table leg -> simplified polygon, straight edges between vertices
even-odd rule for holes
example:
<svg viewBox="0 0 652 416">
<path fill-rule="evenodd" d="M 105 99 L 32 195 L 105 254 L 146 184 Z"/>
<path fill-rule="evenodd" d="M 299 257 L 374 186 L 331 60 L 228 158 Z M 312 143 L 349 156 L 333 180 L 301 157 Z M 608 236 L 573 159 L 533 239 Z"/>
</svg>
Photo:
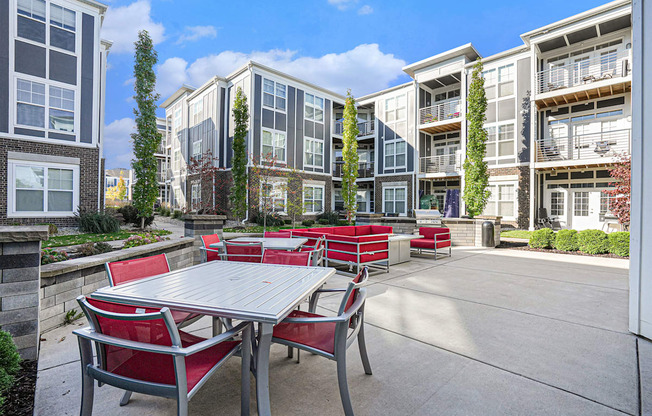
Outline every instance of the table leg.
<svg viewBox="0 0 652 416">
<path fill-rule="evenodd" d="M 216 336 L 222 333 L 222 322 L 220 318 L 216 316 L 212 317 L 212 328 L 213 336 Z"/>
<path fill-rule="evenodd" d="M 273 325 L 260 323 L 258 331 L 258 341 L 256 359 L 256 390 L 258 410 L 259 416 L 266 416 L 271 415 L 269 387 L 269 359 L 272 335 L 273 331 Z"/>
</svg>

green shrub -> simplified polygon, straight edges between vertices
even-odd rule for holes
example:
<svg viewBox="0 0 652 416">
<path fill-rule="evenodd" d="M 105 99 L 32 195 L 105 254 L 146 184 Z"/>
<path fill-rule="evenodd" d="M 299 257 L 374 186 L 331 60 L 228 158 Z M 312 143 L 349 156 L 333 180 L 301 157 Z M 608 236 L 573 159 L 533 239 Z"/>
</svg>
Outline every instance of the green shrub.
<svg viewBox="0 0 652 416">
<path fill-rule="evenodd" d="M 0 330 L 0 407 L 4 404 L 4 393 L 14 384 L 14 377 L 20 369 L 20 362 L 21 360 L 16 347 L 11 336 L 8 332 Z"/>
<path fill-rule="evenodd" d="M 330 223 L 328 219 L 326 218 L 322 218 L 318 220 L 318 223 L 322 225 L 329 225 Z"/>
<path fill-rule="evenodd" d="M 283 220 L 285 225 L 290 225 L 292 224 L 292 220 L 288 219 L 285 219 Z"/>
<path fill-rule="evenodd" d="M 616 255 L 624 257 L 629 257 L 630 233 L 622 231 L 624 232 L 613 232 L 608 234 L 609 246 L 609 252 Z"/>
<path fill-rule="evenodd" d="M 105 242 L 99 242 L 95 243 L 89 242 L 84 244 L 80 247 L 80 251 L 83 256 L 90 256 L 104 253 L 108 252 L 113 251 L 113 247 L 109 244 Z"/>
<path fill-rule="evenodd" d="M 79 214 L 79 227 L 80 231 L 87 233 L 101 234 L 108 233 L 112 233 L 120 231 L 120 224 L 115 218 L 108 214 L 103 212 L 92 212 L 83 212 Z"/>
<path fill-rule="evenodd" d="M 46 248 L 41 251 L 41 265 L 53 263 L 63 261 L 70 259 L 70 257 L 67 252 L 62 250 L 60 251 L 48 248 Z"/>
<path fill-rule="evenodd" d="M 141 227 L 141 218 L 137 209 L 132 205 L 126 205 L 118 209 L 118 212 L 121 213 L 126 223 L 130 223 L 137 227 Z M 150 216 L 145 218 L 145 226 L 149 226 L 154 220 L 154 216 Z"/>
<path fill-rule="evenodd" d="M 529 246 L 533 248 L 541 248 L 548 249 L 553 247 L 553 243 L 555 239 L 555 235 L 553 230 L 548 228 L 542 228 L 544 229 L 537 230 L 532 233 L 529 240 Z"/>
<path fill-rule="evenodd" d="M 328 224 L 337 225 L 339 220 L 339 215 L 337 212 L 333 211 L 328 211 L 319 215 L 318 218 L 319 223 L 324 225 Z M 326 222 L 322 222 L 322 220 L 326 220 Z"/>
<path fill-rule="evenodd" d="M 56 235 L 58 232 L 58 228 L 55 224 L 47 223 L 42 223 L 37 225 L 47 225 L 48 227 L 48 231 L 50 236 Z"/>
<path fill-rule="evenodd" d="M 340 226 L 346 226 L 351 225 L 345 220 L 338 220 L 337 225 Z"/>
<path fill-rule="evenodd" d="M 172 214 L 172 218 L 176 219 L 180 219 L 183 213 L 181 212 L 183 211 L 177 210 L 175 209 Z"/>
<path fill-rule="evenodd" d="M 601 254 L 609 252 L 609 242 L 606 232 L 599 230 L 585 230 L 578 232 L 578 240 L 579 250 L 588 254 Z"/>
<path fill-rule="evenodd" d="M 123 248 L 127 248 L 145 245 L 171 239 L 168 237 L 162 237 L 153 233 L 142 233 L 140 234 L 136 234 L 129 237 L 123 244 Z"/>
<path fill-rule="evenodd" d="M 577 234 L 577 230 L 572 230 L 564 229 L 557 232 L 555 237 L 554 244 L 554 248 L 564 251 L 577 251 L 579 248 Z"/>
<path fill-rule="evenodd" d="M 310 227 L 315 224 L 315 221 L 313 220 L 303 220 L 301 224 L 304 226 L 309 227 Z"/>
</svg>

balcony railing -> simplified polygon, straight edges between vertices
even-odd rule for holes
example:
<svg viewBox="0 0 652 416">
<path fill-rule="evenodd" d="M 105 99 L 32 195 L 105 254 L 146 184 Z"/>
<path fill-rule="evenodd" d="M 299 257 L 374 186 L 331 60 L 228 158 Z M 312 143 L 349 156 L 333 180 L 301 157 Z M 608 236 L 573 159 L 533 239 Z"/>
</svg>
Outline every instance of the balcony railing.
<svg viewBox="0 0 652 416">
<path fill-rule="evenodd" d="M 374 176 L 374 162 L 360 162 L 358 168 L 358 178 L 370 178 Z M 342 169 L 344 162 L 342 161 L 337 161 L 333 163 L 333 177 L 342 177 L 343 175 Z"/>
<path fill-rule="evenodd" d="M 590 84 L 597 81 L 601 81 L 625 76 L 629 74 L 629 69 L 630 56 L 629 51 L 607 53 L 590 59 L 576 60 L 557 65 L 545 70 L 538 72 L 537 77 L 538 93 L 545 93 L 560 90 L 571 87 Z"/>
<path fill-rule="evenodd" d="M 537 145 L 536 162 L 546 162 L 570 160 L 583 160 L 614 156 L 630 152 L 630 143 L 631 129 L 623 129 L 606 132 L 591 133 L 559 138 L 546 138 L 537 140 Z"/>
<path fill-rule="evenodd" d="M 461 171 L 462 163 L 462 156 L 461 152 L 457 152 L 454 154 L 420 157 L 420 173 L 453 173 Z"/>
<path fill-rule="evenodd" d="M 461 117 L 461 99 L 458 98 L 447 102 L 419 109 L 419 124 L 425 124 L 448 120 L 455 119 Z"/>
<path fill-rule="evenodd" d="M 357 124 L 359 132 L 357 137 L 360 137 L 369 135 L 373 135 L 375 132 L 375 125 L 374 121 L 367 121 L 365 122 L 361 122 Z M 336 121 L 334 127 L 334 133 L 338 135 L 343 135 L 343 121 Z"/>
</svg>

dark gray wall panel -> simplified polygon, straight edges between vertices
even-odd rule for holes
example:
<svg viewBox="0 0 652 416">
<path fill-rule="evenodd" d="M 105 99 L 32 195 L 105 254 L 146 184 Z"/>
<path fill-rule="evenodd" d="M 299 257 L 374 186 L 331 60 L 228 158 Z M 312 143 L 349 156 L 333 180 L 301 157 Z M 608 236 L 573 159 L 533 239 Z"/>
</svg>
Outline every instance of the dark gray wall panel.
<svg viewBox="0 0 652 416">
<path fill-rule="evenodd" d="M 255 75 L 254 79 L 253 106 L 254 111 L 253 118 L 253 147 L 252 154 L 258 157 L 261 153 L 261 129 L 262 87 L 262 77 L 259 75 Z"/>
<path fill-rule="evenodd" d="M 317 139 L 319 139 L 323 140 L 324 138 L 324 125 L 320 123 L 314 123 L 315 132 L 314 130 L 315 137 Z"/>
<path fill-rule="evenodd" d="M 49 79 L 73 85 L 77 85 L 77 58 L 74 56 L 62 53 L 50 49 Z"/>
<path fill-rule="evenodd" d="M 325 102 L 325 111 L 324 118 L 325 122 L 324 143 L 324 166 L 325 172 L 331 172 L 331 160 L 330 160 L 332 144 L 331 125 L 331 106 L 332 108 L 331 101 L 327 99 Z"/>
<path fill-rule="evenodd" d="M 15 71 L 18 72 L 35 76 L 42 78 L 46 78 L 46 49 L 38 46 L 19 41 L 15 41 Z"/>
<path fill-rule="evenodd" d="M 515 99 L 504 100 L 498 101 L 497 116 L 497 120 L 500 121 L 511 120 L 515 118 Z"/>
<path fill-rule="evenodd" d="M 286 145 L 287 161 L 288 167 L 294 167 L 295 162 L 296 142 L 295 128 L 296 124 L 295 121 L 296 105 L 295 107 L 296 102 L 295 98 L 296 90 L 294 87 L 288 86 L 287 103 L 287 130 Z"/>
<path fill-rule="evenodd" d="M 263 109 L 262 110 L 262 125 L 263 127 L 273 129 L 274 127 L 274 111 L 265 108 Z"/>
<path fill-rule="evenodd" d="M 38 137 L 45 137 L 45 132 L 43 131 L 29 129 L 23 128 L 14 128 L 14 134 L 18 134 L 22 135 Z"/>
<path fill-rule="evenodd" d="M 496 121 L 496 102 L 492 102 L 487 104 L 486 117 L 486 123 L 491 123 Z"/>
<path fill-rule="evenodd" d="M 308 137 L 314 138 L 315 136 L 315 131 L 314 133 L 315 127 L 315 123 L 311 121 L 307 120 L 305 120 L 305 128 L 304 126 L 305 132 L 305 136 Z"/>
<path fill-rule="evenodd" d="M 297 89 L 296 108 L 300 110 L 296 112 L 296 156 L 296 169 L 303 169 L 304 151 L 304 124 L 303 119 L 304 111 L 301 110 L 304 108 L 304 91 Z"/>
<path fill-rule="evenodd" d="M 45 44 L 46 32 L 46 27 L 45 23 L 36 21 L 26 17 L 22 16 L 18 16 L 17 21 L 17 32 L 18 36 L 27 39 Z M 7 0 L 2 2 L 6 4 Z"/>
<path fill-rule="evenodd" d="M 225 110 L 228 106 L 226 99 L 225 89 L 221 87 L 219 90 L 219 97 L 220 103 L 219 107 L 220 111 L 219 118 L 219 142 L 218 147 L 219 167 L 226 167 L 225 152 L 225 134 L 227 127 L 225 123 Z"/>
<path fill-rule="evenodd" d="M 226 152 L 226 166 L 231 167 L 233 152 L 233 135 L 232 126 L 230 126 L 231 116 L 229 111 L 229 115 L 226 119 L 226 131 L 228 131 L 228 135 L 227 140 L 225 152 Z M 229 103 L 229 108 L 231 108 L 231 97 L 233 93 L 233 87 L 229 87 L 227 92 L 226 99 L 226 103 Z"/>
<path fill-rule="evenodd" d="M 384 168 L 384 136 L 382 132 L 384 131 L 384 124 L 379 118 L 378 123 L 378 129 L 379 133 L 378 145 L 376 151 L 378 163 L 377 166 L 377 172 L 382 173 Z"/>
<path fill-rule="evenodd" d="M 63 140 L 70 141 L 75 141 L 76 139 L 75 135 L 64 134 L 53 132 L 49 132 L 48 134 L 48 138 L 53 139 Z"/>
<path fill-rule="evenodd" d="M 525 58 L 517 61 L 517 77 L 516 106 L 517 124 L 516 129 L 517 151 L 517 158 L 518 162 L 530 162 L 530 145 L 531 147 L 530 122 L 531 116 L 530 105 L 531 93 L 530 88 L 531 66 L 530 59 Z"/>
<path fill-rule="evenodd" d="M 86 14 L 82 14 L 82 28 L 81 65 L 81 93 L 80 124 L 80 141 L 83 143 L 92 143 L 93 139 L 93 84 L 94 82 L 93 65 L 95 54 L 95 28 L 94 30 L 95 22 L 93 16 Z"/>
<path fill-rule="evenodd" d="M 287 130 L 287 125 L 286 121 L 287 117 L 285 113 L 275 112 L 275 129 L 281 131 L 286 132 Z"/>
<path fill-rule="evenodd" d="M 413 145 L 409 143 L 408 142 L 406 147 L 407 153 L 407 171 L 411 173 L 414 169 L 414 154 L 415 150 Z"/>
<path fill-rule="evenodd" d="M 9 5 L 7 1 L 2 1 L 0 4 L 0 132 L 8 133 L 8 121 L 9 103 L 8 99 L 9 93 Z"/>
</svg>

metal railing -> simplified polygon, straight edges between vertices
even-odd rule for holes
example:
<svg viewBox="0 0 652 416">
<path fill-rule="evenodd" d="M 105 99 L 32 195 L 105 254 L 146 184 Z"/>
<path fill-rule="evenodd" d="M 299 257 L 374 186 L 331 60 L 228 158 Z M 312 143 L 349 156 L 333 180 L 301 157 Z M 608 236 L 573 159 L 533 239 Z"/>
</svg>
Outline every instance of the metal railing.
<svg viewBox="0 0 652 416">
<path fill-rule="evenodd" d="M 538 93 L 544 93 L 560 90 L 581 85 L 587 85 L 597 81 L 601 81 L 628 75 L 630 68 L 629 62 L 631 61 L 629 51 L 616 52 L 606 53 L 603 55 L 587 59 L 580 60 L 571 58 L 572 62 L 566 62 L 538 72 L 537 77 Z"/>
<path fill-rule="evenodd" d="M 374 162 L 360 162 L 358 168 L 358 178 L 370 178 L 374 176 Z M 342 177 L 343 175 L 342 169 L 344 162 L 342 161 L 337 161 L 333 163 L 333 177 Z"/>
<path fill-rule="evenodd" d="M 364 122 L 359 122 L 357 125 L 359 132 L 357 137 L 360 137 L 369 135 L 373 135 L 375 132 L 375 125 L 374 121 L 366 121 Z M 337 121 L 334 125 L 334 133 L 338 135 L 343 135 L 343 121 Z"/>
<path fill-rule="evenodd" d="M 595 159 L 597 158 L 615 156 L 630 152 L 630 145 L 631 129 L 623 129 L 606 132 L 601 132 L 556 138 L 546 138 L 537 140 L 536 159 L 537 162 L 544 162 L 570 160 Z"/>
<path fill-rule="evenodd" d="M 454 119 L 461 117 L 461 99 L 458 98 L 453 100 L 420 109 L 419 112 L 419 124 L 425 124 Z"/>
<path fill-rule="evenodd" d="M 420 173 L 452 173 L 461 171 L 462 165 L 462 155 L 459 151 L 454 154 L 441 155 L 421 157 L 420 160 Z"/>
</svg>

